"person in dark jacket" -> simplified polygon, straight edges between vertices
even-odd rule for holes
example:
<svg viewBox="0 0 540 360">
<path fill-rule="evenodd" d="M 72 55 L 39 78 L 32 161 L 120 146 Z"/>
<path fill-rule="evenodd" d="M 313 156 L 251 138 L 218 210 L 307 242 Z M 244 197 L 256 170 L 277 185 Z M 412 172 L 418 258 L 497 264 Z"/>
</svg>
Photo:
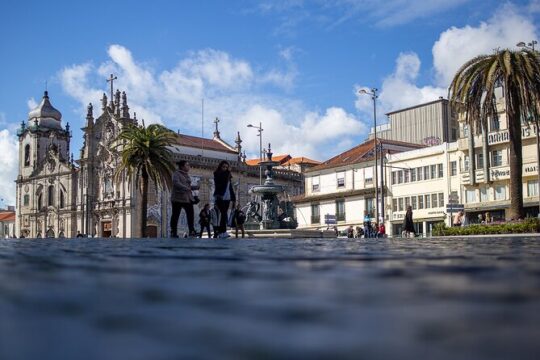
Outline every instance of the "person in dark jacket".
<svg viewBox="0 0 540 360">
<path fill-rule="evenodd" d="M 200 232 L 199 237 L 202 238 L 203 233 L 205 229 L 207 230 L 208 234 L 208 238 L 212 238 L 212 235 L 210 227 L 210 206 L 209 204 L 205 204 L 202 210 L 200 211 L 199 216 Z"/>
<path fill-rule="evenodd" d="M 219 163 L 218 167 L 214 173 L 214 180 L 215 190 L 214 192 L 215 204 L 218 208 L 220 212 L 220 225 L 218 229 L 218 236 L 227 232 L 227 223 L 228 217 L 227 215 L 229 207 L 232 202 L 232 209 L 235 208 L 236 199 L 232 182 L 232 176 L 230 170 L 230 164 L 224 160 Z"/>
<path fill-rule="evenodd" d="M 413 238 L 415 235 L 415 231 L 414 227 L 413 216 L 412 207 L 409 205 L 407 208 L 405 216 L 403 223 L 403 231 L 405 235 L 405 237 L 411 237 L 411 233 Z"/>
<path fill-rule="evenodd" d="M 197 235 L 194 227 L 194 215 L 193 204 L 194 198 L 191 190 L 196 190 L 200 187 L 191 185 L 191 179 L 188 173 L 190 169 L 190 165 L 187 161 L 183 160 L 177 163 L 178 167 L 177 171 L 174 172 L 172 179 L 173 185 L 171 197 L 172 207 L 172 211 L 170 223 L 171 229 L 171 238 L 178 238 L 177 227 L 180 214 L 183 208 L 186 213 L 187 220 L 189 231 L 189 236 L 194 237 Z"/>
</svg>

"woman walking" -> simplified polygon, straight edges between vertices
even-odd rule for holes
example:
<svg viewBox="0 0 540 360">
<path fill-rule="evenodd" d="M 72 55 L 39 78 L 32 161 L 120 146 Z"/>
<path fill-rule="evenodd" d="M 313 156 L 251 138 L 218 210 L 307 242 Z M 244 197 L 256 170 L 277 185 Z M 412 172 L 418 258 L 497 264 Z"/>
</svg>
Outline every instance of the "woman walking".
<svg viewBox="0 0 540 360">
<path fill-rule="evenodd" d="M 220 212 L 220 224 L 218 228 L 218 237 L 229 237 L 227 233 L 227 223 L 228 217 L 227 215 L 229 207 L 232 202 L 232 209 L 234 209 L 236 200 L 232 182 L 232 176 L 230 170 L 230 164 L 224 160 L 219 163 L 218 167 L 214 173 L 214 181 L 215 189 L 214 194 L 215 204 Z"/>
<path fill-rule="evenodd" d="M 414 227 L 413 216 L 412 207 L 409 205 L 407 209 L 403 224 L 403 231 L 405 235 L 405 237 L 414 237 L 415 235 L 415 231 Z"/>
<path fill-rule="evenodd" d="M 173 186 L 171 197 L 172 207 L 172 211 L 170 223 L 171 229 L 171 238 L 178 238 L 177 227 L 180 214 L 183 208 L 186 214 L 190 237 L 194 237 L 197 235 L 194 226 L 194 215 L 193 204 L 194 198 L 191 190 L 196 190 L 200 187 L 191 185 L 191 179 L 188 173 L 190 169 L 190 165 L 187 161 L 183 160 L 177 163 L 178 168 L 174 173 L 172 178 Z"/>
</svg>

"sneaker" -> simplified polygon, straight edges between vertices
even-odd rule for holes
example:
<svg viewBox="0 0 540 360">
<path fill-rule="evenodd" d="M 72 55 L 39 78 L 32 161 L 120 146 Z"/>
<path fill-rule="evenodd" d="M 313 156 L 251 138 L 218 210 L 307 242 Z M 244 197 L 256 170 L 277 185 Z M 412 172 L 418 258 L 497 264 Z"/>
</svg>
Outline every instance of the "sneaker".
<svg viewBox="0 0 540 360">
<path fill-rule="evenodd" d="M 231 236 L 226 232 L 220 234 L 219 233 L 218 238 L 228 238 Z"/>
</svg>

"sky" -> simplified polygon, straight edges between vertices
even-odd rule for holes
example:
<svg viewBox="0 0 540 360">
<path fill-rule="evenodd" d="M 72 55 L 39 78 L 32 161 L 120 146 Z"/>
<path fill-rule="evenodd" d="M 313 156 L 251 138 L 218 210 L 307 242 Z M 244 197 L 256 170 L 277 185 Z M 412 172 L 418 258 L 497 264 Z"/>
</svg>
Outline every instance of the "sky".
<svg viewBox="0 0 540 360">
<path fill-rule="evenodd" d="M 498 48 L 516 48 L 517 42 L 539 40 L 540 0 L 505 1 L 485 0 L 370 0 L 176 1 L 155 0 L 151 2 L 107 1 L 22 1 L 7 0 L 0 3 L 0 126 L 0 207 L 15 204 L 15 181 L 18 171 L 18 146 L 17 129 L 48 89 L 52 104 L 63 113 L 62 124 L 69 123 L 73 132 L 71 147 L 77 160 L 82 142 L 82 128 L 88 103 L 93 103 L 97 118 L 103 92 L 109 93 L 106 78 L 112 73 L 118 77 L 114 87 L 127 92 L 129 106 L 146 124 L 159 123 L 188 135 L 212 137 L 214 117 L 219 117 L 222 137 L 232 145 L 239 130 L 248 157 L 256 157 L 260 148 L 256 130 L 246 125 L 262 123 L 264 144 L 271 143 L 274 153 L 308 157 L 323 161 L 365 140 L 373 121 L 373 103 L 369 96 L 359 94 L 360 89 L 378 89 L 377 110 L 378 124 L 385 122 L 387 112 L 445 97 L 453 75 L 464 62 L 477 55 L 493 53 Z"/>
</svg>

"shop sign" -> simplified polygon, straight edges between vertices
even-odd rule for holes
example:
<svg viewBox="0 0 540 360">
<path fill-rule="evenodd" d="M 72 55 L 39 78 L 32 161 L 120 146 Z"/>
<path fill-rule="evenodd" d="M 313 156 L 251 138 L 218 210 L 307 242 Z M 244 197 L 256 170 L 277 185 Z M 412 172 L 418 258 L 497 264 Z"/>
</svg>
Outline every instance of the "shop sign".
<svg viewBox="0 0 540 360">
<path fill-rule="evenodd" d="M 497 180 L 505 178 L 504 179 L 511 177 L 510 176 L 510 169 L 508 168 L 504 168 L 506 169 L 492 169 L 490 172 L 491 179 Z"/>
<path fill-rule="evenodd" d="M 491 145 L 500 143 L 507 142 L 510 140 L 509 135 L 509 131 L 507 130 L 500 130 L 502 131 L 493 132 L 489 134 L 488 135 L 488 145 Z M 530 127 L 522 127 L 522 138 L 528 138 L 534 136 L 536 133 L 536 129 L 535 125 Z"/>
</svg>

